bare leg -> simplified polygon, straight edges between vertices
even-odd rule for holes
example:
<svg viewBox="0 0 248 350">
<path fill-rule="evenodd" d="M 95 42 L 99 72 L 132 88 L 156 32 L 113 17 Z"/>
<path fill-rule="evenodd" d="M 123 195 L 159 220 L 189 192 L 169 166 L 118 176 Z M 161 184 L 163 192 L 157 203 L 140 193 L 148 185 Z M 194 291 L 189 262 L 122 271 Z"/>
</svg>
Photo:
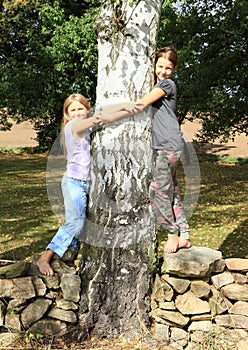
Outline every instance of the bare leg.
<svg viewBox="0 0 248 350">
<path fill-rule="evenodd" d="M 50 262 L 55 253 L 52 250 L 48 249 L 41 255 L 36 264 L 39 270 L 43 275 L 50 276 L 54 275 L 54 272 L 50 265 Z"/>
<path fill-rule="evenodd" d="M 168 238 L 166 244 L 164 246 L 164 252 L 167 253 L 175 253 L 179 248 L 179 236 L 171 236 L 169 237 Z"/>
</svg>

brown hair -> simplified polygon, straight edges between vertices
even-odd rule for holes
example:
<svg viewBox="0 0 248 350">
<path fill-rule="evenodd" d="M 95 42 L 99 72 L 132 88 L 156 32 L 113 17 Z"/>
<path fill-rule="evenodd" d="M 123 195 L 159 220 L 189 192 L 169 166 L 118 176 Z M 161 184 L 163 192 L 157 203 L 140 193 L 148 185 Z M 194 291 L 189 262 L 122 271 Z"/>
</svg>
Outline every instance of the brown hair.
<svg viewBox="0 0 248 350">
<path fill-rule="evenodd" d="M 156 64 L 159 58 L 162 57 L 167 59 L 172 62 L 175 68 L 177 67 L 178 63 L 178 55 L 176 50 L 173 46 L 170 46 L 162 48 L 161 49 L 155 52 L 154 69 L 154 79 L 156 82 L 156 77 L 155 70 Z"/>
</svg>

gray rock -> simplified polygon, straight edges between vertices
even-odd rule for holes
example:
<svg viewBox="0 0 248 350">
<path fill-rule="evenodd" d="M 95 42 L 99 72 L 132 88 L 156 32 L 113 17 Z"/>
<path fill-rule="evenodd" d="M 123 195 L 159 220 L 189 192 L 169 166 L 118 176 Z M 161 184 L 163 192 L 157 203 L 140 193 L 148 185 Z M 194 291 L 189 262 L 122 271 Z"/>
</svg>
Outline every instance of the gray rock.
<svg viewBox="0 0 248 350">
<path fill-rule="evenodd" d="M 9 349 L 13 349 L 13 347 L 11 348 L 10 347 L 10 345 L 14 343 L 19 339 L 21 338 L 21 334 L 19 333 L 9 332 L 7 333 L 0 333 L 0 348 L 3 349 Z M 15 348 L 17 347 L 14 347 L 14 350 Z"/>
<path fill-rule="evenodd" d="M 198 331 L 209 332 L 211 330 L 212 326 L 212 322 L 210 321 L 193 321 L 188 328 L 189 333 L 190 332 L 194 331 Z"/>
<path fill-rule="evenodd" d="M 189 323 L 189 318 L 182 315 L 180 312 L 176 311 L 172 311 L 157 309 L 153 310 L 152 309 L 151 316 L 159 323 L 165 324 L 167 325 L 178 326 L 182 328 L 187 325 L 188 321 Z"/>
<path fill-rule="evenodd" d="M 229 284 L 231 285 L 227 285 L 221 288 L 221 292 L 228 298 L 232 300 L 248 301 L 248 286 L 247 284 L 243 285 L 235 284 Z"/>
<path fill-rule="evenodd" d="M 79 275 L 74 275 L 66 273 L 61 276 L 61 284 L 60 284 L 62 291 L 64 299 L 67 300 L 75 302 L 78 302 L 80 299 L 81 283 L 81 279 Z"/>
<path fill-rule="evenodd" d="M 7 310 L 10 313 L 20 313 L 27 305 L 27 300 L 23 298 L 21 299 L 14 299 L 10 300 L 10 301 L 8 305 Z"/>
<path fill-rule="evenodd" d="M 215 289 L 219 289 L 224 286 L 230 284 L 234 282 L 234 278 L 232 274 L 229 272 L 227 271 L 223 272 L 223 273 L 212 276 L 211 278 L 213 285 L 217 288 Z"/>
<path fill-rule="evenodd" d="M 49 317 L 52 318 L 58 319 L 58 320 L 67 322 L 71 323 L 75 323 L 77 320 L 77 318 L 74 312 L 69 310 L 65 310 L 57 308 L 53 308 L 48 314 Z"/>
<path fill-rule="evenodd" d="M 158 302 L 171 301 L 174 293 L 172 287 L 165 281 L 157 275 L 156 276 L 155 281 L 153 286 L 152 299 Z"/>
<path fill-rule="evenodd" d="M 176 309 L 175 304 L 172 300 L 171 302 L 160 302 L 158 305 L 159 308 L 165 310 L 174 310 Z"/>
<path fill-rule="evenodd" d="M 45 296 L 46 292 L 46 285 L 42 280 L 42 279 L 36 276 L 34 276 L 32 277 L 32 281 L 36 294 L 36 296 Z"/>
<path fill-rule="evenodd" d="M 51 335 L 53 336 L 65 333 L 67 331 L 67 327 L 66 323 L 62 322 L 58 320 L 48 319 L 44 319 L 46 320 L 41 320 L 35 323 L 30 327 L 29 331 L 34 334 Z"/>
<path fill-rule="evenodd" d="M 30 277 L 19 277 L 21 278 L 11 279 L 0 279 L 0 297 L 4 298 L 6 297 L 15 299 L 19 299 L 23 298 L 28 299 L 32 298 L 36 296 L 36 292 L 32 282 L 32 278 Z"/>
<path fill-rule="evenodd" d="M 170 339 L 178 345 L 183 347 L 187 345 L 188 339 L 188 332 L 180 328 L 171 327 L 171 335 Z"/>
<path fill-rule="evenodd" d="M 172 277 L 166 274 L 164 275 L 162 275 L 162 279 L 169 283 L 177 293 L 181 294 L 185 292 L 188 288 L 190 284 L 190 281 L 186 279 Z"/>
<path fill-rule="evenodd" d="M 164 258 L 164 262 L 161 269 L 162 273 L 166 273 L 183 277 L 202 277 L 209 276 L 213 272 L 219 271 L 225 267 L 224 263 L 222 260 L 222 252 L 205 247 L 196 247 L 194 246 L 188 249 L 181 249 L 177 252 L 173 254 L 165 254 Z"/>
<path fill-rule="evenodd" d="M 244 274 L 236 272 L 232 272 L 233 277 L 235 281 L 235 283 L 242 284 L 244 284 L 248 282 L 247 276 Z"/>
<path fill-rule="evenodd" d="M 7 277 L 5 278 L 13 278 L 25 276 L 29 268 L 30 265 L 31 264 L 24 261 L 20 261 L 15 263 L 1 267 L 0 268 L 0 275 L 5 276 Z"/>
<path fill-rule="evenodd" d="M 7 312 L 5 318 L 5 327 L 9 329 L 17 331 L 21 331 L 22 330 L 22 326 L 20 320 L 20 316 L 19 314 L 11 313 Z"/>
<path fill-rule="evenodd" d="M 185 294 L 177 296 L 175 304 L 176 304 L 176 308 L 184 315 L 191 315 L 202 314 L 210 312 L 210 307 L 207 301 L 204 301 L 199 298 L 198 298 L 190 291 L 189 291 L 185 293 Z"/>
<path fill-rule="evenodd" d="M 51 300 L 43 298 L 37 298 L 34 302 L 29 305 L 22 311 L 21 316 L 21 320 L 25 328 L 26 329 L 30 327 L 31 325 L 37 321 L 42 318 L 47 311 L 52 302 Z"/>
<path fill-rule="evenodd" d="M 169 342 L 169 327 L 170 326 L 155 322 L 154 327 L 154 335 L 155 339 L 161 342 Z"/>
<path fill-rule="evenodd" d="M 248 317 L 239 315 L 234 315 L 234 314 L 232 315 L 218 315 L 215 317 L 215 321 L 217 325 L 219 325 L 227 327 L 237 328 L 246 329 L 248 330 Z"/>
<path fill-rule="evenodd" d="M 214 316 L 218 314 L 222 314 L 228 310 L 232 305 L 232 304 L 223 294 L 216 290 L 217 289 L 213 286 L 211 286 L 212 295 L 210 299 L 209 298 L 209 303 L 211 311 L 212 316 Z"/>
<path fill-rule="evenodd" d="M 229 309 L 229 313 L 232 314 L 242 315 L 248 317 L 248 303 L 243 301 L 239 301 L 237 302 Z"/>
<path fill-rule="evenodd" d="M 61 309 L 66 310 L 76 310 L 80 307 L 78 305 L 73 302 L 62 299 L 58 299 L 57 301 L 56 299 L 56 306 Z"/>
<path fill-rule="evenodd" d="M 226 267 L 227 265 L 228 270 L 235 271 L 248 271 L 248 259 L 238 258 L 228 258 L 230 259 L 225 259 Z"/>
<path fill-rule="evenodd" d="M 192 281 L 191 284 L 190 289 L 196 297 L 201 298 L 205 298 L 205 299 L 209 297 L 211 290 L 211 289 L 208 283 L 205 282 L 200 280 L 195 280 L 197 281 Z"/>
</svg>

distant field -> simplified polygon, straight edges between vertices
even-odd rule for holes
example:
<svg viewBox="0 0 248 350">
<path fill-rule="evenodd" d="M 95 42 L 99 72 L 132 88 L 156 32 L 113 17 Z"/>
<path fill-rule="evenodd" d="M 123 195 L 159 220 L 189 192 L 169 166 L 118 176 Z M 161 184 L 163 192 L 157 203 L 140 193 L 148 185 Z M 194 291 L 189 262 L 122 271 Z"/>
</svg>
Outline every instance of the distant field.
<svg viewBox="0 0 248 350">
<path fill-rule="evenodd" d="M 9 148 L 18 147 L 33 147 L 37 146 L 36 134 L 29 122 L 25 122 L 18 125 L 14 124 L 11 131 L 4 132 L 0 130 L 0 147 L 5 147 Z M 212 154 L 221 156 L 234 157 L 248 158 L 248 137 L 244 135 L 240 135 L 236 137 L 234 141 L 230 141 L 225 144 L 215 143 L 206 145 L 203 149 L 204 153 L 208 154 Z M 194 137 L 195 133 L 199 130 L 200 126 L 198 122 L 189 122 L 187 121 L 182 127 L 186 140 L 191 141 Z"/>
</svg>

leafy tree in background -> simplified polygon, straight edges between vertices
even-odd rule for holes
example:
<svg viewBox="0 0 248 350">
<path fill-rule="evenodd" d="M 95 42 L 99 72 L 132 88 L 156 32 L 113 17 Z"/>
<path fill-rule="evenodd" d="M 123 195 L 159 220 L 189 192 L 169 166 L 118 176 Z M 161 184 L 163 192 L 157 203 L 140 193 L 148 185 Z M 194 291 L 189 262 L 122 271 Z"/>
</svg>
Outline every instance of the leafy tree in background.
<svg viewBox="0 0 248 350">
<path fill-rule="evenodd" d="M 17 121 L 30 120 L 38 133 L 39 144 L 44 149 L 51 145 L 60 127 L 63 100 L 70 93 L 79 91 L 87 96 L 94 106 L 95 100 L 97 73 L 97 41 L 94 29 L 94 23 L 100 8 L 101 0 L 54 0 L 8 0 L 0 2 L 0 129 L 5 130 L 10 127 L 7 117 L 12 117 Z M 172 43 L 178 50 L 180 62 L 176 77 L 179 93 L 179 121 L 198 118 L 203 123 L 202 140 L 208 141 L 220 136 L 224 138 L 242 132 L 248 134 L 247 67 L 248 8 L 245 0 L 186 0 L 180 3 L 170 0 L 164 0 L 158 42 L 158 48 Z"/>
<path fill-rule="evenodd" d="M 12 116 L 16 121 L 31 120 L 38 134 L 40 148 L 45 149 L 51 145 L 59 131 L 62 114 L 62 106 L 64 98 L 72 92 L 81 92 L 94 102 L 95 95 L 97 56 L 97 45 L 93 27 L 99 1 L 78 1 L 74 0 L 66 1 L 59 0 L 55 1 L 45 1 L 39 0 L 19 1 L 12 0 L 3 2 L 1 7 L 0 56 L 0 68 L 1 82 L 0 93 L 1 97 L 0 102 L 0 123 L 5 130 L 10 127 L 7 117 Z"/>
<path fill-rule="evenodd" d="M 164 3 L 161 21 L 158 45 L 160 47 L 166 44 L 174 44 L 179 51 L 180 61 L 177 75 L 177 84 L 179 88 L 179 116 L 181 123 L 186 117 L 192 119 L 199 118 L 203 124 L 201 139 L 205 141 L 213 140 L 217 137 L 223 137 L 223 140 L 238 133 L 248 133 L 247 66 L 248 8 L 245 0 L 221 0 L 217 1 L 207 0 L 187 0 L 182 2 L 180 7 L 175 7 L 175 3 L 169 4 Z"/>
</svg>

